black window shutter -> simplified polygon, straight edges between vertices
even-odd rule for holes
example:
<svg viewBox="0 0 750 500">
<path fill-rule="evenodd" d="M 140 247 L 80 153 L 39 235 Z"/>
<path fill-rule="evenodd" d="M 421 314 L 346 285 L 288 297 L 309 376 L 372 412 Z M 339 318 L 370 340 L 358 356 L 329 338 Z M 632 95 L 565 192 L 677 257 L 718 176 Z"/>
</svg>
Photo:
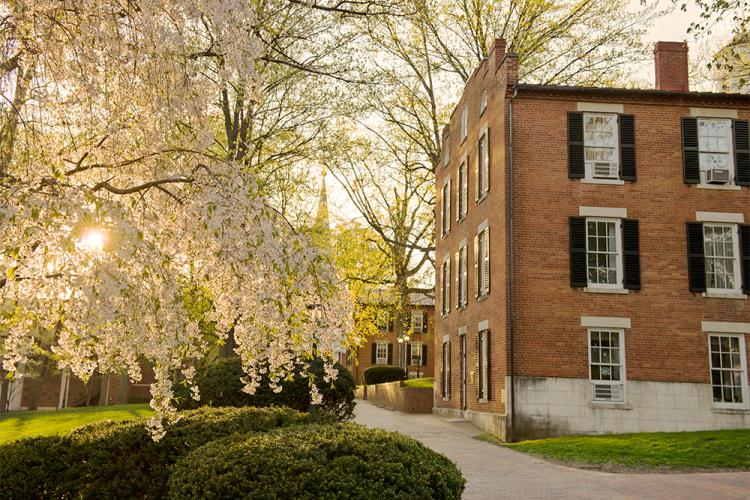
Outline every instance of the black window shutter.
<svg viewBox="0 0 750 500">
<path fill-rule="evenodd" d="M 487 373 L 487 386 L 486 388 L 487 400 L 491 400 L 491 376 L 492 372 L 491 367 L 491 341 L 490 332 L 488 329 L 485 333 L 487 346 L 487 350 L 486 354 L 487 360 L 486 359 Z"/>
<path fill-rule="evenodd" d="M 639 227 L 638 220 L 634 219 L 622 219 L 622 226 L 624 277 L 623 285 L 625 289 L 634 290 L 639 290 L 641 286 L 639 243 Z"/>
<path fill-rule="evenodd" d="M 372 345 L 371 362 L 372 365 L 375 365 L 377 361 L 377 343 L 373 343 Z"/>
<path fill-rule="evenodd" d="M 427 365 L 428 347 L 426 344 L 423 344 L 422 347 L 421 366 L 425 366 Z"/>
<path fill-rule="evenodd" d="M 736 177 L 735 181 L 737 185 L 741 185 L 750 186 L 750 140 L 747 120 L 734 120 L 734 143 L 735 155 Z"/>
<path fill-rule="evenodd" d="M 698 141 L 697 118 L 683 117 L 682 122 L 683 161 L 683 168 L 684 182 L 688 184 L 696 184 L 700 183 L 700 169 L 699 162 Z"/>
<path fill-rule="evenodd" d="M 475 372 L 477 375 L 476 383 L 477 399 L 481 398 L 482 377 L 481 346 L 481 341 L 480 341 L 482 333 L 478 331 L 476 338 L 476 353 Z"/>
<path fill-rule="evenodd" d="M 689 287 L 691 292 L 706 292 L 705 262 L 703 226 L 702 223 L 687 222 L 688 261 Z"/>
<path fill-rule="evenodd" d="M 636 161 L 635 138 L 635 121 L 633 115 L 619 115 L 619 122 L 620 156 L 620 178 L 624 180 L 636 181 Z"/>
<path fill-rule="evenodd" d="M 570 217 L 570 257 L 571 287 L 587 287 L 587 282 L 586 244 L 586 219 L 583 217 Z"/>
<path fill-rule="evenodd" d="M 750 294 L 750 225 L 739 225 L 740 247 L 741 265 L 742 275 L 742 289 L 745 294 Z"/>
<path fill-rule="evenodd" d="M 568 112 L 568 156 L 569 178 L 583 178 L 585 175 L 584 152 L 583 121 L 583 113 L 577 112 Z"/>
<path fill-rule="evenodd" d="M 388 365 L 392 365 L 393 359 L 393 345 L 392 343 L 388 343 L 387 350 L 387 363 Z"/>
<path fill-rule="evenodd" d="M 406 346 L 406 364 L 407 366 L 411 364 L 411 347 L 412 347 L 410 343 L 407 343 Z"/>
</svg>

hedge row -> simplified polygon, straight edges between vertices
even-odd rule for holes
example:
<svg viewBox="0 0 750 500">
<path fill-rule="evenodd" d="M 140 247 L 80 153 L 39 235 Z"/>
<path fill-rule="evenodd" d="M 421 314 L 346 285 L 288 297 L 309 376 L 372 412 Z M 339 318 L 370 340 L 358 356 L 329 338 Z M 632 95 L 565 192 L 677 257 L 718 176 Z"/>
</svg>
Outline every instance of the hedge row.
<svg viewBox="0 0 750 500">
<path fill-rule="evenodd" d="M 232 436 L 209 443 L 193 451 L 178 462 L 169 481 L 169 496 L 174 499 L 195 498 L 297 498 L 312 499 L 321 498 L 356 499 L 361 498 L 460 499 L 465 480 L 452 462 L 413 439 L 396 433 L 369 429 L 353 423 L 280 429 L 269 433 L 249 436 Z"/>
<path fill-rule="evenodd" d="M 275 393 L 269 386 L 267 373 L 262 380 L 254 395 L 244 393 L 242 379 L 245 375 L 238 357 L 230 357 L 217 360 L 198 370 L 195 380 L 198 386 L 201 397 L 199 401 L 193 401 L 186 387 L 179 385 L 176 391 L 180 408 L 185 409 L 208 405 L 217 407 L 232 406 L 238 407 L 247 406 L 264 407 L 273 406 L 284 406 L 304 412 L 312 411 L 309 379 L 298 375 L 291 380 L 284 380 L 281 384 L 282 388 L 281 392 Z M 314 376 L 323 400 L 322 406 L 314 408 L 334 414 L 338 420 L 345 420 L 353 417 L 355 381 L 350 372 L 343 366 L 337 363 L 338 377 L 331 383 L 324 383 L 323 363 L 319 359 L 310 363 L 310 371 Z"/>
<path fill-rule="evenodd" d="M 198 410 L 182 412 L 180 420 L 167 427 L 165 437 L 155 443 L 142 422 L 103 422 L 82 427 L 67 435 L 20 440 L 0 447 L 0 484 L 3 498 L 67 498 L 71 497 L 92 498 L 162 498 L 167 495 L 167 484 L 173 464 L 190 451 L 217 439 L 237 433 L 264 432 L 283 427 L 322 421 L 332 423 L 332 419 L 322 416 L 315 417 L 285 408 L 203 408 Z"/>
<path fill-rule="evenodd" d="M 363 373 L 363 377 L 365 385 L 370 385 L 405 380 L 406 378 L 406 373 L 404 369 L 396 366 L 381 365 L 379 366 L 372 366 L 366 369 Z"/>
</svg>

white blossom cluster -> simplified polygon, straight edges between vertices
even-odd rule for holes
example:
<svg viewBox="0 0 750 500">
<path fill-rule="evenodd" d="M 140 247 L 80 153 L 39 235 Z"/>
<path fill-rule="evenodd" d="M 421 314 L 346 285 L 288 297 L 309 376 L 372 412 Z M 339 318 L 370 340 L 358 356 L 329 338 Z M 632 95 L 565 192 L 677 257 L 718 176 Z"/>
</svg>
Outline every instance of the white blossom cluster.
<svg viewBox="0 0 750 500">
<path fill-rule="evenodd" d="M 0 5 L 14 23 L 2 42 L 19 53 L 17 69 L 5 77 L 23 105 L 3 112 L 19 117 L 10 160 L 0 167 L 0 347 L 3 368 L 19 377 L 36 349 L 51 349 L 60 365 L 85 380 L 94 373 L 127 373 L 133 382 L 141 379 L 141 362 L 153 365 L 152 406 L 157 411 L 151 422 L 155 438 L 163 434 L 163 422 L 174 415 L 172 387 L 177 376 L 192 381 L 191 360 L 202 357 L 212 345 L 186 310 L 184 285 L 189 282 L 207 291 L 211 299 L 210 318 L 220 339 L 233 331 L 246 374 L 246 391 L 253 393 L 264 369 L 270 371 L 273 386 L 313 354 L 331 358 L 334 346 L 351 333 L 351 304 L 332 267 L 308 237 L 295 231 L 267 205 L 246 165 L 234 163 L 222 148 L 222 120 L 217 103 L 223 92 L 253 95 L 259 79 L 253 67 L 261 46 L 253 33 L 254 14 L 244 0 L 157 0 L 120 2 L 113 0 L 24 0 Z M 321 400 L 316 384 L 330 382 L 337 374 L 330 364 L 323 380 L 310 383 L 314 402 Z"/>
</svg>

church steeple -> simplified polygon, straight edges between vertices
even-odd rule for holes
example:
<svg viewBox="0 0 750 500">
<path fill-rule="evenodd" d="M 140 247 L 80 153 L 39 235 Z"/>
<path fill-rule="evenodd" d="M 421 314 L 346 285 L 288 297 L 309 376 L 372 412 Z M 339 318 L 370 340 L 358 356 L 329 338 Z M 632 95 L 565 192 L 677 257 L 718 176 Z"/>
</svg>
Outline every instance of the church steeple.
<svg viewBox="0 0 750 500">
<path fill-rule="evenodd" d="M 315 224 L 317 227 L 326 231 L 330 229 L 328 202 L 326 183 L 326 176 L 327 172 L 325 168 L 323 168 L 321 185 L 318 202 Z"/>
</svg>

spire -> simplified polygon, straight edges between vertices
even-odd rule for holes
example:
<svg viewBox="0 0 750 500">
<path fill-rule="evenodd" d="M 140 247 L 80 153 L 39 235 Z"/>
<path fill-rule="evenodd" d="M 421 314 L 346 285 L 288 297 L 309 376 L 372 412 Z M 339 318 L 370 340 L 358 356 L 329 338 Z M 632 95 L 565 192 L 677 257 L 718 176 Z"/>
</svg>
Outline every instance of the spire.
<svg viewBox="0 0 750 500">
<path fill-rule="evenodd" d="M 327 172 L 324 167 L 321 174 L 322 176 L 322 181 L 319 195 L 316 219 L 316 226 L 326 230 L 330 230 L 329 216 L 328 201 L 326 183 L 326 176 Z"/>
</svg>

